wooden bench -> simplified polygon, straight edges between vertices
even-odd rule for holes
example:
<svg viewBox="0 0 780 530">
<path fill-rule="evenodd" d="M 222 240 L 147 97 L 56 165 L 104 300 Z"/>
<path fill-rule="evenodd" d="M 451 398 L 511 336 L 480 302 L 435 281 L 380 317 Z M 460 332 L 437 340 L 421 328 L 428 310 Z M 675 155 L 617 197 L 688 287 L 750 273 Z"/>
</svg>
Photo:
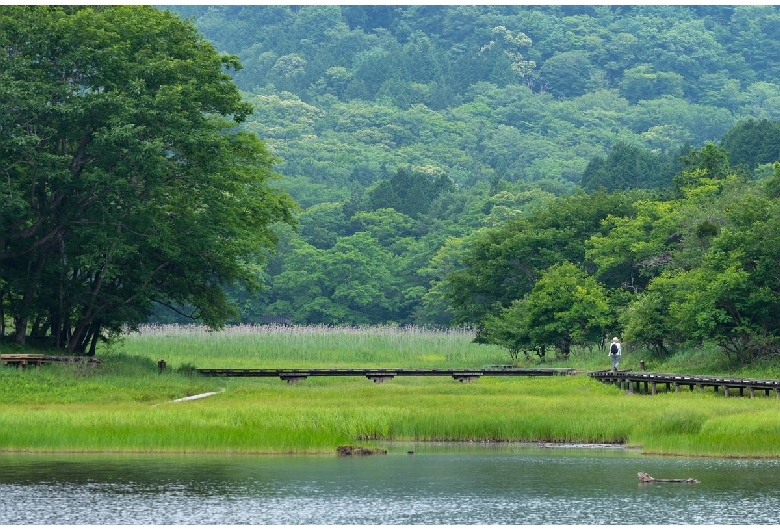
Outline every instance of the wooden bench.
<svg viewBox="0 0 780 530">
<path fill-rule="evenodd" d="M 29 365 L 33 365 L 37 368 L 44 364 L 56 362 L 63 363 L 86 362 L 93 364 L 99 364 L 101 359 L 94 357 L 72 356 L 53 356 L 41 354 L 0 354 L 0 362 L 4 365 L 16 366 L 17 368 L 22 369 Z"/>
<path fill-rule="evenodd" d="M 0 361 L 5 365 L 15 366 L 20 369 L 24 368 L 28 365 L 34 365 L 37 369 L 43 364 L 49 362 L 44 354 L 0 354 Z"/>
</svg>

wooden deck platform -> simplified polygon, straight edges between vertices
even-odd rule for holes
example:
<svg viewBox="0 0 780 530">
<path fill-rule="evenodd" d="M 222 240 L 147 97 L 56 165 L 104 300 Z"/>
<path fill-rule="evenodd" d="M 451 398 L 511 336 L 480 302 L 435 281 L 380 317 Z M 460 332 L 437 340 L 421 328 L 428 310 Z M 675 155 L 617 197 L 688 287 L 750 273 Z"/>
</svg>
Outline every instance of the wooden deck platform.
<svg viewBox="0 0 780 530">
<path fill-rule="evenodd" d="M 725 397 L 729 397 L 736 390 L 741 397 L 746 394 L 752 398 L 758 392 L 763 391 L 766 396 L 770 396 L 770 392 L 774 392 L 776 397 L 780 399 L 780 380 L 740 378 L 722 376 L 688 375 L 642 372 L 604 370 L 589 373 L 590 376 L 602 382 L 619 385 L 621 389 L 632 392 L 655 395 L 661 388 L 665 387 L 666 391 L 673 391 L 677 392 L 686 387 L 691 391 L 704 389 L 710 387 L 716 392 L 722 390 Z"/>
<path fill-rule="evenodd" d="M 277 377 L 289 383 L 295 383 L 316 376 L 326 376 L 330 377 L 355 376 L 365 377 L 377 383 L 387 382 L 397 376 L 449 376 L 460 382 L 473 381 L 483 376 L 556 376 L 573 374 L 575 370 L 568 368 L 530 369 L 498 367 L 480 369 L 407 369 L 403 368 L 371 369 L 364 368 L 300 369 L 235 369 L 205 368 L 195 370 L 200 375 L 214 377 Z"/>
<path fill-rule="evenodd" d="M 20 369 L 24 369 L 28 366 L 33 366 L 37 368 L 44 364 L 48 364 L 56 362 L 63 363 L 84 362 L 98 364 L 102 361 L 95 357 L 71 356 L 56 356 L 40 354 L 0 354 L 0 364 L 14 366 Z"/>
</svg>

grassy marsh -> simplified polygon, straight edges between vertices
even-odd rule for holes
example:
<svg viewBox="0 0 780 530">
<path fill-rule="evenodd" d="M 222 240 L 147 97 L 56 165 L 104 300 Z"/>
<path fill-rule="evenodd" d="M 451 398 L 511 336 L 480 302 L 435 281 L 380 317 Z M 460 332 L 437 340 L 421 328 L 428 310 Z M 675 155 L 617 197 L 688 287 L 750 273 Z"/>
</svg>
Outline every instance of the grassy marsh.
<svg viewBox="0 0 780 530">
<path fill-rule="evenodd" d="M 594 381 L 586 375 L 536 378 L 484 377 L 472 383 L 459 383 L 449 378 L 400 377 L 379 385 L 362 378 L 312 378 L 293 386 L 276 379 L 206 378 L 186 375 L 186 367 L 424 367 L 456 368 L 508 363 L 508 355 L 500 349 L 472 344 L 467 330 L 446 333 L 427 330 L 315 328 L 259 329 L 242 328 L 210 334 L 201 329 L 166 327 L 129 335 L 122 344 L 99 355 L 105 360 L 99 367 L 47 366 L 39 370 L 0 369 L 0 448 L 13 451 L 268 453 L 333 453 L 338 445 L 356 443 L 381 446 L 384 441 L 526 441 L 594 443 L 629 443 L 651 453 L 715 456 L 780 457 L 780 399 L 725 397 L 710 391 L 663 393 L 655 396 L 625 395 L 619 388 Z M 581 351 L 565 362 L 552 360 L 546 365 L 568 365 L 585 371 L 609 366 L 605 352 Z M 225 389 L 217 395 L 179 403 L 172 399 Z M 166 359 L 170 370 L 158 376 L 155 361 Z M 625 364 L 637 364 L 630 354 Z M 649 367 L 664 372 L 668 366 Z"/>
</svg>

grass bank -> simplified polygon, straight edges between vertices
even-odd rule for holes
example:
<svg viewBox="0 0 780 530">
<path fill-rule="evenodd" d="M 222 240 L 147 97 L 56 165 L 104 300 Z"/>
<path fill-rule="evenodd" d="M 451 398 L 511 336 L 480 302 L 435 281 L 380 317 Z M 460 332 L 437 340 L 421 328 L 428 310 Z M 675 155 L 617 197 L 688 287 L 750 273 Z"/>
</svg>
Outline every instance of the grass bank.
<svg viewBox="0 0 780 530">
<path fill-rule="evenodd" d="M 485 377 L 465 385 L 448 378 L 399 377 L 379 385 L 362 378 L 312 378 L 293 386 L 274 379 L 215 379 L 186 375 L 189 367 L 275 368 L 326 367 L 477 367 L 509 361 L 504 350 L 471 344 L 471 334 L 464 330 L 445 333 L 426 330 L 318 328 L 237 328 L 213 334 L 198 328 L 159 327 L 128 336 L 120 346 L 100 354 L 104 361 L 99 367 L 47 366 L 39 370 L 0 369 L 0 449 L 15 451 L 273 453 L 334 453 L 338 445 L 358 443 L 376 447 L 387 441 L 531 441 L 591 443 L 629 443 L 651 453 L 711 456 L 780 457 L 780 399 L 724 397 L 711 391 L 625 396 L 618 388 L 597 382 L 585 376 L 541 378 Z M 609 366 L 606 353 L 584 350 L 565 361 L 551 360 L 546 365 L 568 365 L 585 371 Z M 221 393 L 202 399 L 176 403 L 174 399 L 224 389 Z M 170 370 L 158 376 L 156 360 L 165 359 Z M 650 370 L 667 371 L 668 365 L 650 366 Z M 623 362 L 638 365 L 632 353 Z M 701 373 L 693 366 L 686 373 Z"/>
</svg>

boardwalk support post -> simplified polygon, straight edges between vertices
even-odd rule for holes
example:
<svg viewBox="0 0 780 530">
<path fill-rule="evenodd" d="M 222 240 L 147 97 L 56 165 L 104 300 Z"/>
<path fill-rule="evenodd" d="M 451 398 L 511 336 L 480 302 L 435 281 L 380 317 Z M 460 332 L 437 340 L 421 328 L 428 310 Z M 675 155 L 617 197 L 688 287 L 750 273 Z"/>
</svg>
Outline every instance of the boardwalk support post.
<svg viewBox="0 0 780 530">
<path fill-rule="evenodd" d="M 304 380 L 308 377 L 308 374 L 300 372 L 295 373 L 285 373 L 279 374 L 280 379 L 290 384 L 296 384 Z"/>
<path fill-rule="evenodd" d="M 465 382 L 470 382 L 478 379 L 483 374 L 479 372 L 468 372 L 464 373 L 453 373 L 452 376 L 453 378 L 462 383 Z"/>
<path fill-rule="evenodd" d="M 365 376 L 371 380 L 375 383 L 383 383 L 391 380 L 395 377 L 396 373 L 370 373 Z"/>
</svg>

